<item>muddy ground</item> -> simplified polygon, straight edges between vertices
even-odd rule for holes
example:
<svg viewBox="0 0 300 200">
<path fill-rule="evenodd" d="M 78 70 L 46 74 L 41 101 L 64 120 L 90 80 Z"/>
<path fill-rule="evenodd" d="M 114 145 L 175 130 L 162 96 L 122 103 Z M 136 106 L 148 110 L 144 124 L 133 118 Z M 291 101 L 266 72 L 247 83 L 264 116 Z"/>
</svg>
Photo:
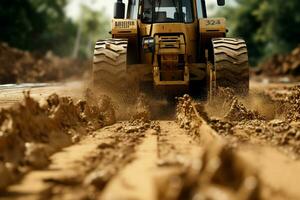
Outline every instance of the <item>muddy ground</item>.
<svg viewBox="0 0 300 200">
<path fill-rule="evenodd" d="M 50 51 L 43 55 L 36 53 L 21 50 L 11 47 L 5 43 L 0 41 L 0 84 L 28 83 L 55 82 L 73 78 L 84 77 L 88 70 L 90 70 L 91 63 L 88 61 L 78 59 L 66 58 L 62 58 L 54 54 Z"/>
<path fill-rule="evenodd" d="M 95 94 L 81 81 L 60 84 L 41 84 L 7 85 L 0 87 L 0 177 L 0 199 L 107 199 L 111 200 L 128 199 L 164 199 L 168 200 L 183 199 L 211 199 L 215 200 L 236 199 L 300 199 L 299 181 L 300 177 L 300 88 L 297 84 L 269 84 L 258 82 L 251 82 L 251 95 L 247 98 L 237 98 L 227 89 L 221 90 L 217 98 L 209 104 L 196 101 L 187 96 L 180 98 L 178 106 L 155 103 L 149 103 L 142 95 L 133 106 L 124 108 L 109 97 Z M 150 109 L 154 105 L 160 105 L 159 109 Z M 30 93 L 22 92 L 30 89 Z"/>
</svg>

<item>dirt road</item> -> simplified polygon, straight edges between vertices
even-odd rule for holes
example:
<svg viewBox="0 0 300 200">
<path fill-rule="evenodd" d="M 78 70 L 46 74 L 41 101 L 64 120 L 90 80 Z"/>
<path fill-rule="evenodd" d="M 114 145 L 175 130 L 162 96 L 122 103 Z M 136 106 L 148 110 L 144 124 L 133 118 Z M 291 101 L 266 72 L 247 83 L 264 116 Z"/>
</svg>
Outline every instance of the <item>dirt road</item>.
<svg viewBox="0 0 300 200">
<path fill-rule="evenodd" d="M 19 180 L 0 193 L 0 199 L 106 199 L 111 200 L 128 199 L 217 199 L 300 199 L 299 183 L 300 177 L 300 163 L 296 149 L 298 143 L 285 146 L 273 143 L 259 135 L 252 134 L 252 129 L 263 128 L 275 118 L 266 121 L 260 121 L 256 118 L 252 120 L 248 120 L 249 124 L 228 123 L 219 119 L 206 119 L 199 108 L 187 100 L 177 110 L 177 116 L 169 116 L 169 120 L 131 120 L 118 122 L 111 126 L 107 126 L 92 132 L 84 137 L 79 141 L 51 155 L 49 167 L 29 171 Z M 38 100 L 55 92 L 64 96 L 70 96 L 76 99 L 81 98 L 86 86 L 79 82 L 65 83 L 67 84 L 15 85 L 0 86 L 0 107 L 5 108 L 22 99 L 22 91 L 30 88 L 32 96 Z M 295 135 L 299 134 L 299 129 L 294 125 Z M 252 89 L 260 87 L 256 84 Z"/>
<path fill-rule="evenodd" d="M 47 97 L 53 93 L 57 93 L 59 95 L 66 96 L 70 96 L 76 99 L 82 97 L 84 91 L 87 87 L 85 83 L 81 81 L 72 81 L 74 82 L 60 83 L 46 83 L 24 84 L 14 84 L 0 85 L 0 108 L 8 107 L 12 105 L 17 102 L 20 102 L 23 98 L 23 92 L 27 90 L 31 90 L 31 96 L 36 99 L 38 100 Z"/>
</svg>

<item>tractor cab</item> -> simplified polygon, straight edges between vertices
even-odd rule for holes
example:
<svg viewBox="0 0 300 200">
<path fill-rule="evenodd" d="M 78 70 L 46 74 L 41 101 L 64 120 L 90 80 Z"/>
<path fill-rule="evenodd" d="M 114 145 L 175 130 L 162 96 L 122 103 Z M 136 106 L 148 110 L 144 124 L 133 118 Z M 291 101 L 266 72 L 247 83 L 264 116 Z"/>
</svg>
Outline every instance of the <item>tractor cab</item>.
<svg viewBox="0 0 300 200">
<path fill-rule="evenodd" d="M 177 22 L 188 23 L 198 18 L 206 18 L 207 16 L 206 8 L 206 4 L 205 0 L 128 0 L 126 19 L 140 19 L 146 23 L 156 23 Z M 115 4 L 114 17 L 116 19 L 123 19 L 125 16 L 125 5 L 122 0 L 118 0 Z M 225 5 L 225 0 L 218 0 L 217 2 L 219 6 Z M 194 12 L 194 6 L 197 12 Z"/>
</svg>

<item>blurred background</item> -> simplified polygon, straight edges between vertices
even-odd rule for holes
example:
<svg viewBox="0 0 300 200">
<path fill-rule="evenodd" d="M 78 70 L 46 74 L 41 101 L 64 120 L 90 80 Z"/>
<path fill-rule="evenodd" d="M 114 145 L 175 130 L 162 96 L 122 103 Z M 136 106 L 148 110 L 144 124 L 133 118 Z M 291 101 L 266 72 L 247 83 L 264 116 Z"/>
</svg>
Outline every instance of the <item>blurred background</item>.
<svg viewBox="0 0 300 200">
<path fill-rule="evenodd" d="M 115 1 L 111 0 L 5 0 L 1 0 L 0 5 L 0 41 L 6 43 L 10 46 L 23 50 L 27 50 L 39 54 L 44 54 L 49 51 L 53 52 L 56 55 L 63 57 L 80 58 L 85 59 L 91 57 L 92 47 L 95 41 L 100 38 L 105 38 L 109 37 L 110 23 L 113 11 L 113 5 Z M 226 6 L 222 7 L 217 7 L 216 0 L 207 0 L 208 8 L 210 17 L 218 16 L 227 18 L 229 30 L 229 35 L 243 37 L 247 42 L 249 49 L 251 64 L 255 66 L 274 55 L 289 52 L 298 46 L 300 42 L 300 0 L 228 0 Z"/>
</svg>

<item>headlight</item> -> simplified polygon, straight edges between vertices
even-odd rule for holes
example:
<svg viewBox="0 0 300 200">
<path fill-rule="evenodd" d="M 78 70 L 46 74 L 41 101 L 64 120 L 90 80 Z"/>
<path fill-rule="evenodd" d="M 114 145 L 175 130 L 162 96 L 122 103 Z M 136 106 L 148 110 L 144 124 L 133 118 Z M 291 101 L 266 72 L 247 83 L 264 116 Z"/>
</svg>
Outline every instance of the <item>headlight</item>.
<svg viewBox="0 0 300 200">
<path fill-rule="evenodd" d="M 154 38 L 152 37 L 144 37 L 142 43 L 144 52 L 154 52 L 154 44 L 155 46 Z"/>
</svg>

